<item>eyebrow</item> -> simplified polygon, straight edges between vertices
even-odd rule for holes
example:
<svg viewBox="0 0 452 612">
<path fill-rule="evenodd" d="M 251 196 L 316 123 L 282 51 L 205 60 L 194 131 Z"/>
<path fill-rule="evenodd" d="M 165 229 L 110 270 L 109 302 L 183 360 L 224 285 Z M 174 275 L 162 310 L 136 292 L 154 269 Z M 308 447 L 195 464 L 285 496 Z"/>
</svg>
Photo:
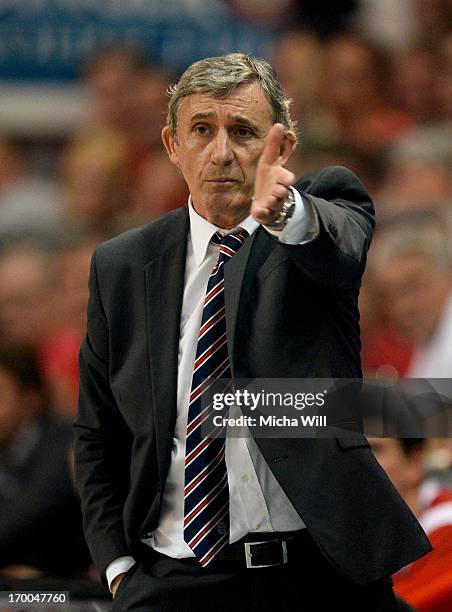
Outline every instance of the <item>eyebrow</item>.
<svg viewBox="0 0 452 612">
<path fill-rule="evenodd" d="M 234 123 L 238 123 L 250 128 L 259 134 L 263 131 L 251 121 L 245 117 L 239 114 L 235 114 L 231 116 L 231 121 Z M 206 119 L 211 119 L 216 117 L 216 113 L 212 112 L 199 112 L 194 114 L 191 118 L 191 122 Z"/>
<path fill-rule="evenodd" d="M 239 114 L 234 114 L 231 118 L 233 122 L 238 123 L 239 123 L 250 128 L 259 133 L 262 130 L 251 121 L 245 117 Z"/>
<path fill-rule="evenodd" d="M 191 118 L 191 122 L 202 119 L 206 119 L 213 118 L 215 115 L 215 113 L 211 112 L 197 112 L 199 113 L 195 113 Z"/>
</svg>

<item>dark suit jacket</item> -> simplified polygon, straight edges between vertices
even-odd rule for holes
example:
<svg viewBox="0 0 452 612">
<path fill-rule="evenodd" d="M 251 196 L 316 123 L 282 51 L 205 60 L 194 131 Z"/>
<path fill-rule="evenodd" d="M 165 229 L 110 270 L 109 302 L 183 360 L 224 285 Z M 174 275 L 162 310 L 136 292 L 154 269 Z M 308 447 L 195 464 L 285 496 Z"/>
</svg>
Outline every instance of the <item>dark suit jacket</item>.
<svg viewBox="0 0 452 612">
<path fill-rule="evenodd" d="M 183 207 L 146 226 L 128 232 L 99 247 L 92 262 L 88 333 L 81 350 L 81 387 L 79 415 L 75 425 L 78 484 L 81 492 L 86 535 L 94 560 L 102 572 L 117 557 L 134 553 L 137 541 L 157 527 L 161 498 L 170 461 L 175 420 L 178 348 L 189 212 Z M 321 224 L 318 237 L 304 245 L 283 245 L 260 227 L 225 266 L 225 296 L 228 343 L 233 373 L 236 377 L 327 377 L 350 378 L 361 376 L 358 301 L 359 287 L 374 224 L 372 203 L 361 182 L 348 170 L 335 166 L 307 176 L 295 185 L 314 206 Z M 376 461 L 363 434 L 358 433 L 352 437 L 339 439 L 256 439 L 263 456 L 325 556 L 352 580 L 363 584 L 387 575 L 431 550 L 422 529 Z"/>
</svg>

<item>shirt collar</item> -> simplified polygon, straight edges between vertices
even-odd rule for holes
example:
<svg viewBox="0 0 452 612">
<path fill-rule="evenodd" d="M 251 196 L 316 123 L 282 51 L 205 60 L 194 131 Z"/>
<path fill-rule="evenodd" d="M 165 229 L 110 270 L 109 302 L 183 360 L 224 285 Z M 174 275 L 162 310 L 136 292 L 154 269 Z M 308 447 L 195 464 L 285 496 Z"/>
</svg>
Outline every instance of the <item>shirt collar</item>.
<svg viewBox="0 0 452 612">
<path fill-rule="evenodd" d="M 191 195 L 188 202 L 190 225 L 190 237 L 192 244 L 195 260 L 198 267 L 202 264 L 206 256 L 210 240 L 215 233 L 219 232 L 224 235 L 234 232 L 239 228 L 245 229 L 251 237 L 260 224 L 250 215 L 240 223 L 240 225 L 229 230 L 222 229 L 212 224 L 196 212 L 192 204 Z"/>
</svg>

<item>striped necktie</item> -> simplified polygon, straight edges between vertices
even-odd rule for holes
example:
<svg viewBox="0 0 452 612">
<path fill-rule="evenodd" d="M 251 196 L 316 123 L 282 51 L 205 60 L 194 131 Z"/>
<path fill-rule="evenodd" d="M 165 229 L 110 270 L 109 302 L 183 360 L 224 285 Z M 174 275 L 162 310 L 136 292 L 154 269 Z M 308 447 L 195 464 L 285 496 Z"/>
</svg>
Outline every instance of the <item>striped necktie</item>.
<svg viewBox="0 0 452 612">
<path fill-rule="evenodd" d="M 224 275 L 223 266 L 239 249 L 248 235 L 245 229 L 237 233 L 227 235 L 223 237 L 217 232 L 210 241 L 220 245 L 219 259 L 210 276 L 207 287 L 195 359 L 188 414 L 185 461 L 184 507 L 184 539 L 203 567 L 207 566 L 229 541 L 229 494 L 227 473 L 225 459 L 225 437 L 203 437 L 201 433 L 202 425 L 211 413 L 212 405 L 202 406 L 202 396 L 217 378 L 230 378 L 231 373 L 227 348 L 224 293 Z"/>
</svg>

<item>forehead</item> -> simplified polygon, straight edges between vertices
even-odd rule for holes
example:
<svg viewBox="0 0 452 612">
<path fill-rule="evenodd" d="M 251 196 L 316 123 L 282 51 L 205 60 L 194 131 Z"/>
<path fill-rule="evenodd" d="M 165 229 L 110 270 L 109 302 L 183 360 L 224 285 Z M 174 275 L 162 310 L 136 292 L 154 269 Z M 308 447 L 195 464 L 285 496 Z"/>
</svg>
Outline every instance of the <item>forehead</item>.
<svg viewBox="0 0 452 612">
<path fill-rule="evenodd" d="M 180 103 L 178 125 L 184 125 L 190 122 L 199 115 L 207 114 L 213 119 L 223 120 L 232 119 L 237 116 L 245 118 L 254 123 L 263 127 L 270 127 L 273 122 L 271 105 L 257 81 L 249 84 L 245 84 L 238 87 L 229 95 L 221 98 L 218 98 L 208 94 L 194 94 L 184 97 Z"/>
</svg>

